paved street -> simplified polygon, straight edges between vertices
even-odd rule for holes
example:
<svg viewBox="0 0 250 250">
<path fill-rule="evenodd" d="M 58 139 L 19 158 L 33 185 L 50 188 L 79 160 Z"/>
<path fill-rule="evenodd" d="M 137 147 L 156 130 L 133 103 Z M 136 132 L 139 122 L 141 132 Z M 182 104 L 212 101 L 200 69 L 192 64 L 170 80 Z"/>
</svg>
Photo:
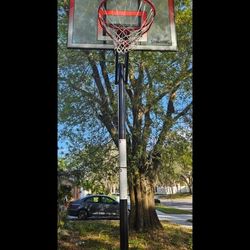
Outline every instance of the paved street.
<svg viewBox="0 0 250 250">
<path fill-rule="evenodd" d="M 165 205 L 169 207 L 173 207 L 178 209 L 187 210 L 192 210 L 192 199 L 172 199 L 174 200 L 166 199 L 160 199 L 161 203 L 161 204 Z"/>
</svg>

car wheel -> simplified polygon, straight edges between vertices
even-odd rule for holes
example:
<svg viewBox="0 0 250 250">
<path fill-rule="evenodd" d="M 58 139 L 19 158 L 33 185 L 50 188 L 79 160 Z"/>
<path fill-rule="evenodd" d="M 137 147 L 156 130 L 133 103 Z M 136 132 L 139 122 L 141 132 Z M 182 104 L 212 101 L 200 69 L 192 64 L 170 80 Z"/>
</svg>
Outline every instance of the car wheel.
<svg viewBox="0 0 250 250">
<path fill-rule="evenodd" d="M 78 215 L 78 219 L 83 220 L 85 220 L 87 217 L 87 211 L 83 210 L 80 210 Z"/>
</svg>

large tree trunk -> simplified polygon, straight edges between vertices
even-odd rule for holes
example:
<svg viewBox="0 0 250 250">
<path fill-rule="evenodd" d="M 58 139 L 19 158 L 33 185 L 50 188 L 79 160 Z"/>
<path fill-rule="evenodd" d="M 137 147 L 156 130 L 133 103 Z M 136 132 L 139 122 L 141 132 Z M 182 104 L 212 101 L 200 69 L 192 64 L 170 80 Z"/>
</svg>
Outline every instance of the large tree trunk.
<svg viewBox="0 0 250 250">
<path fill-rule="evenodd" d="M 173 196 L 174 191 L 173 193 L 173 187 L 172 183 L 170 187 L 171 189 L 171 193 Z"/>
<path fill-rule="evenodd" d="M 182 178 L 186 184 L 189 190 L 189 193 L 192 194 L 192 181 L 190 176 L 190 178 L 188 177 L 183 176 L 185 175 L 181 175 Z"/>
<path fill-rule="evenodd" d="M 192 184 L 188 184 L 189 192 L 191 195 L 192 193 Z"/>
<path fill-rule="evenodd" d="M 176 193 L 180 192 L 179 191 L 179 186 L 177 182 L 176 187 Z"/>
<path fill-rule="evenodd" d="M 129 222 L 129 227 L 133 229 L 137 228 L 136 227 L 136 221 L 135 223 L 136 214 L 135 197 L 135 191 L 132 180 L 133 180 L 133 177 L 130 178 L 131 182 L 130 180 L 128 187 L 129 186 L 130 201 L 130 205 Z"/>
<path fill-rule="evenodd" d="M 134 182 L 129 184 L 130 193 L 131 207 L 131 211 L 129 217 L 129 225 L 130 229 L 142 232 L 143 231 L 155 229 L 161 229 L 162 227 L 155 210 L 154 193 L 154 186 L 152 181 L 147 177 L 143 174 L 134 175 Z"/>
</svg>

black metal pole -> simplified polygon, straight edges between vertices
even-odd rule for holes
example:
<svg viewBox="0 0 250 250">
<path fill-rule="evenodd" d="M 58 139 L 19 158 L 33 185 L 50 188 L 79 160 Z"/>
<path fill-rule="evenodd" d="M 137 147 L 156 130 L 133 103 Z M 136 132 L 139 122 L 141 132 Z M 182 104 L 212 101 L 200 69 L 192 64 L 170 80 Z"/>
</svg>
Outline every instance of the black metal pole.
<svg viewBox="0 0 250 250">
<path fill-rule="evenodd" d="M 118 84 L 119 74 L 119 68 L 118 61 L 119 57 L 118 59 L 118 54 L 119 53 L 115 52 L 115 84 Z"/>
<path fill-rule="evenodd" d="M 125 78 L 124 71 L 124 65 L 123 63 L 119 63 L 118 69 L 119 73 L 119 139 L 126 139 L 125 130 L 125 107 L 124 84 L 124 76 Z"/>
<path fill-rule="evenodd" d="M 124 66 L 123 62 L 118 64 L 119 94 L 119 154 L 120 176 L 120 250 L 128 250 L 128 226 L 127 203 L 127 160 L 126 143 L 125 120 L 126 113 L 125 102 L 125 91 L 124 82 L 125 78 L 124 71 Z"/>
<path fill-rule="evenodd" d="M 125 84 L 129 83 L 128 82 L 128 74 L 129 60 L 129 55 L 128 51 L 125 55 Z"/>
</svg>

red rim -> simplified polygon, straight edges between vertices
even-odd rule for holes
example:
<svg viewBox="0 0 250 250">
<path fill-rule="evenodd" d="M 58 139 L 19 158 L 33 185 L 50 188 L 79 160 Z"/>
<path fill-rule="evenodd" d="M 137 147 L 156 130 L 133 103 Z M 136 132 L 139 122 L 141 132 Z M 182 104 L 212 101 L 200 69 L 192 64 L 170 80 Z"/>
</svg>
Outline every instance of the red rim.
<svg viewBox="0 0 250 250">
<path fill-rule="evenodd" d="M 128 32 L 132 31 L 139 30 L 147 26 L 148 26 L 147 28 L 141 35 L 145 34 L 150 28 L 153 22 L 149 23 L 147 23 L 142 26 L 138 28 L 139 27 L 125 27 L 123 30 L 122 26 L 123 28 L 122 24 L 119 28 L 119 25 L 107 24 L 106 22 L 106 26 L 110 26 L 108 27 L 112 28 L 116 30 L 119 30 Z M 101 26 L 109 35 L 110 36 L 112 37 L 112 35 L 108 32 L 103 24 L 103 19 L 101 19 L 99 13 L 103 12 L 102 11 L 101 8 L 105 7 L 103 5 L 109 0 L 102 0 L 99 6 L 98 11 L 98 19 Z M 156 13 L 154 4 L 150 1 L 152 0 L 144 0 L 144 2 L 147 2 L 150 6 L 153 11 L 153 15 L 154 17 Z"/>
</svg>

